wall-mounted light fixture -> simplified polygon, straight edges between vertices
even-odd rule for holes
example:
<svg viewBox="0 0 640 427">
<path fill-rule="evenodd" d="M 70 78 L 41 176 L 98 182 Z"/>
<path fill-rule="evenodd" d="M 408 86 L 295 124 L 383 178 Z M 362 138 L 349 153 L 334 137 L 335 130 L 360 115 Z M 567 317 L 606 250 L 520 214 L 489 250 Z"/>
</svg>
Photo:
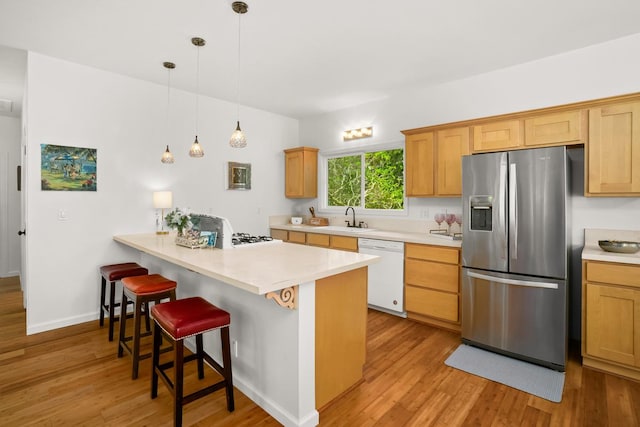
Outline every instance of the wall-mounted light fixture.
<svg viewBox="0 0 640 427">
<path fill-rule="evenodd" d="M 373 134 L 373 130 L 372 125 L 368 127 L 364 127 L 356 129 L 348 130 L 343 132 L 343 140 L 345 141 L 363 138 L 371 137 Z"/>
</svg>

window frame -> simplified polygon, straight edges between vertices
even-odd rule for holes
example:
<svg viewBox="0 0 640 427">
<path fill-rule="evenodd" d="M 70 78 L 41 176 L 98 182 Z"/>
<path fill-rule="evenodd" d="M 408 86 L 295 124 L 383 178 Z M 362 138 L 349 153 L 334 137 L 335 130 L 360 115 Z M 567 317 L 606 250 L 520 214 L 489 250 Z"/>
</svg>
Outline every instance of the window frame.
<svg viewBox="0 0 640 427">
<path fill-rule="evenodd" d="M 328 195 L 327 181 L 328 179 L 328 160 L 332 158 L 360 155 L 363 158 L 365 153 L 398 149 L 403 149 L 403 209 L 368 209 L 363 206 L 353 206 L 356 212 L 360 215 L 391 216 L 408 216 L 408 199 L 406 195 L 406 168 L 405 147 L 402 141 L 389 143 L 365 146 L 359 146 L 350 148 L 334 150 L 320 150 L 318 157 L 318 211 L 327 214 L 343 215 L 345 207 L 335 207 L 327 205 Z M 364 204 L 364 160 L 361 165 L 362 170 L 361 191 L 361 203 Z"/>
</svg>

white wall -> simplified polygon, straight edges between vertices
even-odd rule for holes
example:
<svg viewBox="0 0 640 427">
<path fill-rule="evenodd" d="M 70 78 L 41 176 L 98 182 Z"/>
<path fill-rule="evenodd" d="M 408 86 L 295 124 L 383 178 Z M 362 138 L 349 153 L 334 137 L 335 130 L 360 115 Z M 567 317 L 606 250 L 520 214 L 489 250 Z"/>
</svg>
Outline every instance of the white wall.
<svg viewBox="0 0 640 427">
<path fill-rule="evenodd" d="M 112 235 L 155 231 L 155 212 L 152 206 L 152 192 L 156 190 L 173 190 L 175 206 L 187 207 L 228 217 L 235 230 L 264 234 L 268 233 L 268 216 L 290 211 L 291 203 L 284 198 L 283 149 L 298 146 L 298 121 L 250 108 L 241 108 L 241 120 L 248 139 L 248 147 L 239 151 L 228 146 L 228 140 L 235 127 L 236 105 L 201 96 L 199 100 L 199 139 L 206 154 L 202 159 L 190 159 L 187 154 L 195 133 L 195 99 L 193 94 L 172 90 L 170 124 L 168 135 L 166 121 L 167 87 L 149 83 L 29 52 L 28 58 L 27 97 L 28 228 L 27 241 L 27 333 L 33 333 L 93 319 L 98 315 L 99 265 L 138 259 L 138 254 L 112 241 Z M 40 147 L 42 143 L 97 148 L 97 192 L 72 192 L 40 191 Z M 252 164 L 252 191 L 224 190 L 227 161 L 248 162 Z M 160 158 L 168 142 L 177 161 L 172 165 L 161 164 Z M 62 209 L 67 213 L 68 221 L 58 221 L 58 212 Z"/>
<path fill-rule="evenodd" d="M 300 124 L 300 143 L 326 150 L 340 149 L 353 144 L 342 142 L 341 135 L 343 130 L 369 125 L 374 126 L 374 137 L 362 144 L 367 145 L 403 140 L 402 130 L 551 106 L 629 93 L 640 92 L 640 57 L 634 53 L 640 51 L 640 34 L 536 61 L 441 85 L 406 92 L 387 99 L 320 116 L 303 119 Z M 640 229 L 640 198 L 586 198 L 578 194 L 573 196 L 572 228 L 573 277 L 571 283 L 571 338 L 579 338 L 580 277 L 579 256 L 583 241 L 583 228 Z M 460 199 L 411 198 L 409 202 L 409 218 L 418 218 L 427 210 L 431 217 L 433 212 L 449 206 L 460 209 Z M 581 188 L 581 175 L 582 161 L 579 156 L 572 155 L 578 175 L 573 187 Z"/>
<path fill-rule="evenodd" d="M 20 138 L 21 122 L 19 118 L 0 116 L 0 174 L 1 178 L 0 183 L 0 277 L 7 277 L 20 275 L 20 237 L 16 234 L 20 228 L 20 194 L 17 190 L 17 167 L 20 163 Z"/>
</svg>

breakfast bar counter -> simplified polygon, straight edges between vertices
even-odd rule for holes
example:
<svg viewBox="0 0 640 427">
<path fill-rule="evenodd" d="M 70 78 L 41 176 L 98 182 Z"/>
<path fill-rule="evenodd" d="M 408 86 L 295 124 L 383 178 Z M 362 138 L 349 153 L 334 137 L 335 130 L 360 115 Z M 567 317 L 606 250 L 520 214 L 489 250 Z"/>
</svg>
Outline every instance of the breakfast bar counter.
<svg viewBox="0 0 640 427">
<path fill-rule="evenodd" d="M 194 249 L 178 246 L 174 243 L 175 235 L 135 234 L 114 236 L 114 240 L 137 251 L 140 263 L 153 272 L 177 281 L 177 298 L 200 296 L 231 314 L 232 369 L 234 386 L 285 426 L 315 426 L 320 422 L 318 410 L 361 380 L 366 354 L 367 282 L 368 265 L 378 261 L 378 257 L 350 252 L 278 242 L 225 249 L 206 248 Z M 219 363 L 222 359 L 219 348 L 219 335 L 217 331 L 204 337 L 204 347 Z M 269 295 L 289 289 L 295 289 L 295 306 L 284 306 Z M 187 339 L 186 345 L 193 349 L 193 344 Z"/>
</svg>

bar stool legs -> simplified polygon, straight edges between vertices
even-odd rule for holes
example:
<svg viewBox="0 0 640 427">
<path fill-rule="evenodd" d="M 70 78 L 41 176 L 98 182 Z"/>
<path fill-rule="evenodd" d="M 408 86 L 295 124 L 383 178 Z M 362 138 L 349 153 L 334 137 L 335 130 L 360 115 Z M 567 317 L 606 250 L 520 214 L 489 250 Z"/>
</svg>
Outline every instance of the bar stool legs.
<svg viewBox="0 0 640 427">
<path fill-rule="evenodd" d="M 199 297 L 193 297 L 157 305 L 152 308 L 151 312 L 154 319 L 152 361 L 151 398 L 156 398 L 158 394 L 158 378 L 161 378 L 173 396 L 174 406 L 174 426 L 182 426 L 182 414 L 184 405 L 218 390 L 224 388 L 226 393 L 227 410 L 232 413 L 235 408 L 234 402 L 229 331 L 230 317 L 228 313 L 218 308 Z M 198 379 L 204 379 L 204 360 L 223 376 L 222 380 L 214 384 L 184 396 L 184 364 L 193 360 L 197 361 Z M 219 328 L 222 343 L 223 367 L 208 354 L 203 350 L 203 333 Z M 172 361 L 160 364 L 160 347 L 163 335 L 172 342 L 174 349 L 174 356 Z M 195 335 L 196 342 L 196 352 L 184 357 L 184 338 Z M 174 377 L 172 381 L 165 371 L 174 367 Z"/>
<path fill-rule="evenodd" d="M 125 277 L 144 275 L 148 275 L 148 270 L 136 263 L 131 262 L 129 263 L 124 263 L 107 265 L 100 267 L 101 277 L 100 312 L 100 327 L 104 326 L 105 312 L 109 317 L 109 341 L 113 341 L 114 331 L 114 323 L 119 320 L 119 316 L 115 312 L 116 307 L 121 305 L 115 302 L 115 286 L 117 281 Z M 110 285 L 109 302 L 106 302 L 106 293 L 107 281 Z"/>
<path fill-rule="evenodd" d="M 126 321 L 127 317 L 123 312 L 121 313 L 119 345 L 118 346 L 118 357 L 122 357 L 125 351 L 132 356 L 132 379 L 137 379 L 138 375 L 139 361 L 151 357 L 151 353 L 141 354 L 140 349 L 141 338 L 151 334 L 149 326 L 146 333 L 142 333 L 141 328 L 141 318 L 143 314 L 147 313 L 150 301 L 159 304 L 164 298 L 174 302 L 176 298 L 176 282 L 165 278 L 158 274 L 153 275 L 130 277 L 122 279 L 123 286 L 122 303 L 121 307 L 125 310 L 129 300 L 133 301 L 134 307 L 133 317 L 134 323 L 133 332 L 133 336 L 126 336 Z M 146 317 L 147 326 L 149 324 L 148 314 Z M 147 307 L 144 311 L 142 307 Z"/>
</svg>

